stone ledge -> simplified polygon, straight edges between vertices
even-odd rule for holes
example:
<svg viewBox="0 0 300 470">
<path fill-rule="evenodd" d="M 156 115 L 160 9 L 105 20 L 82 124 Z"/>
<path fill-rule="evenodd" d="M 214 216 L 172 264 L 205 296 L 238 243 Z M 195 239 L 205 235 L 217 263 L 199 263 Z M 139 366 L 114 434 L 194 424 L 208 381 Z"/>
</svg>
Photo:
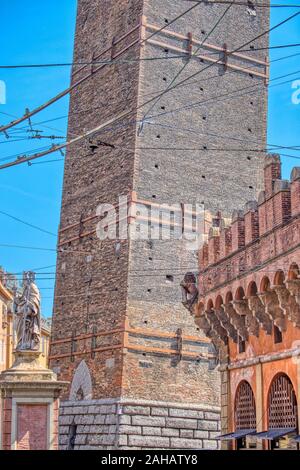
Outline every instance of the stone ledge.
<svg viewBox="0 0 300 470">
<path fill-rule="evenodd" d="M 60 405 L 62 407 L 67 407 L 86 406 L 99 405 L 114 404 L 118 403 L 118 399 L 112 398 L 109 398 L 105 399 L 85 400 L 80 401 L 68 400 L 61 400 Z"/>
<path fill-rule="evenodd" d="M 166 421 L 166 427 L 181 429 L 197 429 L 197 419 L 174 418 L 173 418 L 167 418 Z"/>
<path fill-rule="evenodd" d="M 171 438 L 170 445 L 171 449 L 183 449 L 185 448 L 197 450 L 198 449 L 202 449 L 203 445 L 202 440 L 193 439 L 175 438 Z"/>
<path fill-rule="evenodd" d="M 150 407 L 138 406 L 128 405 L 126 405 L 122 407 L 122 413 L 132 415 L 144 415 L 149 416 L 150 414 Z"/>
<path fill-rule="evenodd" d="M 156 408 L 167 408 L 193 410 L 200 411 L 204 411 L 220 413 L 221 407 L 213 405 L 189 403 L 184 404 L 180 403 L 164 401 L 143 400 L 139 399 L 137 400 L 130 398 L 108 398 L 106 399 L 100 399 L 80 401 L 61 401 L 61 407 L 78 406 L 89 406 L 98 405 L 115 404 L 123 406 L 136 406 Z"/>
<path fill-rule="evenodd" d="M 203 419 L 204 417 L 204 412 L 199 410 L 184 409 L 176 408 L 170 408 L 169 411 L 169 416 L 173 418 L 186 418 Z"/>
<path fill-rule="evenodd" d="M 128 442 L 130 447 L 131 446 L 136 446 L 144 448 L 169 448 L 169 445 L 170 441 L 168 437 L 144 436 L 129 436 Z"/>
<path fill-rule="evenodd" d="M 164 417 L 157 417 L 143 416 L 139 415 L 137 416 L 133 416 L 132 419 L 132 425 L 143 426 L 148 426 L 165 427 L 166 423 L 166 421 Z"/>
<path fill-rule="evenodd" d="M 191 404 L 187 403 L 183 404 L 174 402 L 162 401 L 143 400 L 139 400 L 129 399 L 124 398 L 119 401 L 119 404 L 123 405 L 127 404 L 128 405 L 130 404 L 138 406 L 138 405 L 145 406 L 167 408 L 172 408 L 192 410 L 207 411 L 211 411 L 220 412 L 221 408 L 219 406 L 200 404 L 191 403 Z"/>
</svg>

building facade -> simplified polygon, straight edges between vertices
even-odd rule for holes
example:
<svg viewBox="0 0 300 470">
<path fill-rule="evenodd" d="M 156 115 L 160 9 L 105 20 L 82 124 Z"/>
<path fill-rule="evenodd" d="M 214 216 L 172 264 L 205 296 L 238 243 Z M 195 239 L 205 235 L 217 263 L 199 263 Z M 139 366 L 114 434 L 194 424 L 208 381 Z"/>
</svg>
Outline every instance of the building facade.
<svg viewBox="0 0 300 470">
<path fill-rule="evenodd" d="M 243 210 L 236 210 L 233 214 L 231 224 L 226 224 L 220 215 L 218 227 L 211 229 L 209 239 L 200 252 L 199 300 L 189 304 L 196 323 L 215 344 L 220 356 L 222 419 L 222 429 L 221 440 L 225 448 L 298 449 L 300 438 L 300 257 L 300 168 L 294 168 L 291 174 L 291 181 L 281 180 L 281 165 L 279 157 L 275 155 L 266 158 L 264 191 L 260 193 L 258 201 L 249 201 Z"/>
<path fill-rule="evenodd" d="M 16 339 L 14 333 L 12 308 L 13 300 L 13 293 L 7 281 L 7 277 L 6 277 L 2 271 L 0 274 L 0 311 L 1 315 L 0 332 L 0 372 L 4 371 L 10 368 L 14 361 L 13 353 L 16 343 Z M 39 360 L 42 366 L 47 367 L 48 365 L 49 350 L 51 331 L 51 320 L 41 317 L 41 343 L 40 350 L 41 354 Z"/>
<path fill-rule="evenodd" d="M 9 319 L 9 307 L 12 301 L 13 297 L 11 292 L 5 287 L 0 280 L 0 312 L 1 316 L 0 321 L 0 371 L 5 370 L 10 362 L 9 339 L 11 336 L 11 331 L 10 329 L 11 325 Z"/>
<path fill-rule="evenodd" d="M 205 209 L 204 221 L 208 212 L 220 209 L 230 213 L 239 202 L 253 198 L 262 187 L 263 160 L 257 152 L 226 151 L 234 142 L 251 141 L 251 149 L 266 148 L 266 128 L 268 64 L 262 49 L 268 48 L 268 36 L 269 10 L 242 5 L 198 4 L 188 13 L 183 13 L 194 3 L 169 0 L 110 0 L 104 3 L 99 0 L 79 0 L 75 42 L 74 63 L 95 61 L 91 66 L 73 67 L 69 123 L 69 138 L 121 116 L 118 120 L 92 137 L 72 145 L 66 155 L 60 229 L 50 365 L 60 379 L 72 382 L 61 406 L 61 448 L 213 448 L 217 447 L 220 380 L 215 367 L 215 348 L 186 313 L 177 287 L 185 270 L 197 270 L 197 248 L 191 249 L 183 237 L 154 237 L 152 230 L 176 232 L 186 218 L 194 221 L 197 205 Z M 99 240 L 97 226 L 108 213 L 115 212 L 126 225 L 124 234 L 119 226 L 115 237 Z M 136 234 L 148 230 L 148 239 L 127 238 L 127 227 Z M 247 44 L 248 52 L 226 53 Z M 115 62 L 109 65 L 96 63 L 104 60 Z M 162 216 L 167 205 L 169 217 Z"/>
</svg>

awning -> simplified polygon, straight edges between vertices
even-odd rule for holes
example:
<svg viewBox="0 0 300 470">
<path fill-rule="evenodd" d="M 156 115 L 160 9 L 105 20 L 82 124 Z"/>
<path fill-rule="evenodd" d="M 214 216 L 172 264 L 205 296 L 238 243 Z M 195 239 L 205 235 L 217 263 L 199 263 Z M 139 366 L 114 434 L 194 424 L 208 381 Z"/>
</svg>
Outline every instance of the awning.
<svg viewBox="0 0 300 470">
<path fill-rule="evenodd" d="M 276 428 L 272 429 L 267 430 L 269 431 L 262 432 L 255 434 L 255 437 L 259 438 L 257 439 L 262 439 L 273 440 L 284 436 L 294 432 L 296 431 L 296 428 Z"/>
<path fill-rule="evenodd" d="M 256 433 L 256 430 L 254 429 L 245 429 L 243 430 L 238 430 L 232 433 L 230 433 L 222 435 L 216 437 L 216 439 L 221 440 L 229 440 L 242 438 L 248 435 L 252 435 Z"/>
<path fill-rule="evenodd" d="M 294 437 L 293 440 L 300 443 L 300 435 L 298 435 Z"/>
</svg>

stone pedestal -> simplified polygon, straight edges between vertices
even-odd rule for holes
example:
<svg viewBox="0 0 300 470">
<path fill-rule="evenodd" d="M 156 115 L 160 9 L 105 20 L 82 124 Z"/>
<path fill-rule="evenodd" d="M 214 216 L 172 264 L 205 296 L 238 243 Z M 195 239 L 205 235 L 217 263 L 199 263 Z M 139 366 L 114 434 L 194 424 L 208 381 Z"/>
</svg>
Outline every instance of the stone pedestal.
<svg viewBox="0 0 300 470">
<path fill-rule="evenodd" d="M 12 367 L 0 374 L 0 390 L 1 394 L 0 417 L 0 449 L 5 450 L 54 450 L 58 448 L 58 425 L 59 397 L 62 390 L 67 384 L 66 382 L 59 382 L 54 372 L 41 366 L 39 360 L 40 352 L 30 351 L 16 351 L 15 356 L 15 361 Z"/>
</svg>

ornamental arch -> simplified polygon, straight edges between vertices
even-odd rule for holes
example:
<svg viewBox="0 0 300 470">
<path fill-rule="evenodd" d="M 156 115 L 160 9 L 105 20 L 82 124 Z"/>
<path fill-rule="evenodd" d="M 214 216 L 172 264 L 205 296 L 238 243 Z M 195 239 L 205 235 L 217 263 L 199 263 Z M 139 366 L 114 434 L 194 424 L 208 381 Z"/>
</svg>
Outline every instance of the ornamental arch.
<svg viewBox="0 0 300 470">
<path fill-rule="evenodd" d="M 285 282 L 285 275 L 283 271 L 281 270 L 280 270 L 276 272 L 274 278 L 274 283 L 273 281 L 274 286 L 283 286 Z"/>
<path fill-rule="evenodd" d="M 294 263 L 292 263 L 289 269 L 288 274 L 288 280 L 292 280 L 299 279 L 300 275 L 300 272 L 298 264 Z"/>
<path fill-rule="evenodd" d="M 227 304 L 233 301 L 233 296 L 231 291 L 228 291 L 225 296 L 225 303 Z"/>
<path fill-rule="evenodd" d="M 223 305 L 223 299 L 221 295 L 218 295 L 215 301 L 215 308 L 218 309 Z"/>
<path fill-rule="evenodd" d="M 256 295 L 258 291 L 256 282 L 254 281 L 253 281 L 248 285 L 247 292 L 247 297 L 255 296 Z"/>
<path fill-rule="evenodd" d="M 268 276 L 264 276 L 261 281 L 260 284 L 260 292 L 265 292 L 269 290 L 270 288 L 270 284 L 271 284 L 269 279 Z"/>
<path fill-rule="evenodd" d="M 235 300 L 243 300 L 245 298 L 245 294 L 244 290 L 241 286 L 237 288 L 235 295 Z"/>
<path fill-rule="evenodd" d="M 205 306 L 203 302 L 199 302 L 197 306 L 196 307 L 196 317 L 197 317 L 203 314 L 205 310 Z"/>
</svg>

